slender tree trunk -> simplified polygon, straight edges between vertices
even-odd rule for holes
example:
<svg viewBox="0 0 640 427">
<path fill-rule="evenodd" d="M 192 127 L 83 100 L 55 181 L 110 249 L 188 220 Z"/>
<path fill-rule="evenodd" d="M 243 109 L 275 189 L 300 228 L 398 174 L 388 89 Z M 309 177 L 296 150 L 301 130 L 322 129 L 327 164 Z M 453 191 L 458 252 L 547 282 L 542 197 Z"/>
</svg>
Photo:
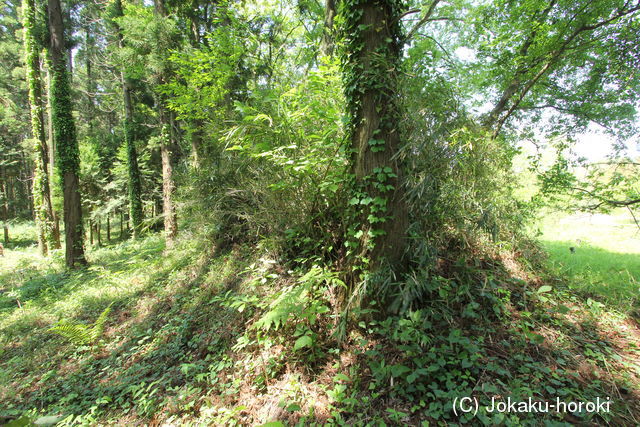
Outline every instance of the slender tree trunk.
<svg viewBox="0 0 640 427">
<path fill-rule="evenodd" d="M 9 196 L 7 200 L 11 200 L 14 202 L 9 205 L 10 212 L 14 218 L 18 217 L 18 205 L 16 195 L 16 188 L 15 181 L 16 177 L 8 177 L 8 190 Z M 27 196 L 26 198 L 28 202 L 27 207 L 32 216 L 34 215 L 34 210 L 32 197 L 28 196 L 32 193 L 28 190 L 22 192 Z M 26 174 L 26 160 L 25 163 L 25 169 L 23 169 L 25 174 L 21 179 L 26 187 L 29 178 Z"/>
<path fill-rule="evenodd" d="M 96 226 L 96 231 L 97 237 L 98 247 L 101 247 L 102 246 L 101 235 L 101 220 L 98 220 Z"/>
<path fill-rule="evenodd" d="M 175 191 L 175 181 L 173 175 L 173 170 L 177 146 L 174 129 L 175 125 L 173 113 L 167 108 L 165 96 L 158 94 L 157 99 L 159 114 L 162 136 L 161 150 L 163 183 L 163 212 L 165 236 L 167 247 L 172 247 L 177 234 L 177 217 L 175 207 L 173 201 L 173 195 Z M 166 10 L 163 0 L 155 0 L 154 2 L 156 15 L 162 18 L 166 17 Z M 161 82 L 167 81 L 169 72 L 165 69 L 160 78 Z"/>
<path fill-rule="evenodd" d="M 33 188 L 34 206 L 36 222 L 38 229 L 38 240 L 42 255 L 47 255 L 49 249 L 56 246 L 54 229 L 55 225 L 51 195 L 48 168 L 49 158 L 49 151 L 45 137 L 44 122 L 44 112 L 42 92 L 42 83 L 40 65 L 39 47 L 33 34 L 35 30 L 35 17 L 34 0 L 23 0 L 23 7 L 25 35 L 25 47 L 26 59 L 32 134 L 35 141 L 34 151 L 36 155 Z"/>
<path fill-rule="evenodd" d="M 143 216 L 143 207 L 141 197 L 141 180 L 137 158 L 134 136 L 133 109 L 129 84 L 127 82 L 123 72 L 122 76 L 123 86 L 123 95 L 125 107 L 125 142 L 127 147 L 128 184 L 130 207 L 130 216 L 133 226 L 133 238 L 139 237 Z"/>
<path fill-rule="evenodd" d="M 202 151 L 202 130 L 204 125 L 203 121 L 198 119 L 193 121 L 193 129 L 191 133 L 192 159 L 192 165 L 195 170 L 200 169 L 203 154 Z"/>
<path fill-rule="evenodd" d="M 120 74 L 122 87 L 125 113 L 124 129 L 127 152 L 128 182 L 128 188 L 130 207 L 130 216 L 133 227 L 133 238 L 137 238 L 140 233 L 143 219 L 143 207 L 141 197 L 141 180 L 135 143 L 133 105 L 131 94 L 131 84 L 123 69 Z M 114 0 L 115 17 L 123 17 L 123 12 L 121 0 Z M 119 46 L 121 49 L 125 47 L 125 42 L 121 28 L 115 23 Z"/>
<path fill-rule="evenodd" d="M 55 152 L 56 145 L 55 144 L 53 125 L 53 112 L 51 104 L 51 69 L 49 65 L 47 68 L 47 103 L 48 129 L 48 133 L 50 168 L 50 176 L 51 182 L 54 182 Z"/>
<path fill-rule="evenodd" d="M 89 229 L 89 235 L 90 245 L 93 246 L 94 242 L 94 225 L 93 220 L 89 219 L 88 223 Z"/>
<path fill-rule="evenodd" d="M 399 20 L 401 13 L 399 2 L 395 0 L 349 0 L 345 12 L 346 35 L 348 34 L 346 59 L 343 64 L 347 100 L 351 121 L 350 137 L 353 155 L 351 161 L 355 182 L 353 204 L 357 207 L 355 237 L 359 239 L 361 260 L 366 258 L 369 270 L 376 270 L 384 261 L 400 271 L 407 240 L 408 212 L 404 196 L 403 171 L 398 155 L 401 144 L 398 126 L 400 116 L 397 104 L 397 77 L 402 45 Z"/>
<path fill-rule="evenodd" d="M 85 68 L 87 80 L 86 79 L 87 102 L 86 120 L 88 125 L 88 132 L 89 136 L 94 136 L 94 125 L 93 125 L 95 113 L 94 108 L 94 103 L 95 83 L 92 74 L 91 53 L 94 44 L 91 36 L 89 24 L 86 24 L 84 29 L 85 33 Z"/>
<path fill-rule="evenodd" d="M 51 88 L 52 96 L 53 124 L 57 146 L 58 161 L 63 189 L 64 207 L 65 241 L 65 256 L 66 264 L 69 268 L 73 268 L 78 264 L 86 264 L 84 253 L 83 240 L 81 198 L 78 178 L 80 163 L 75 124 L 72 112 L 73 106 L 71 98 L 71 91 L 65 56 L 64 29 L 60 0 L 48 0 L 49 29 L 50 33 L 50 49 L 52 76 Z"/>
<path fill-rule="evenodd" d="M 177 217 L 173 200 L 173 194 L 175 190 L 175 182 L 173 177 L 174 149 L 175 145 L 173 135 L 173 121 L 170 116 L 168 128 L 169 133 L 161 146 L 162 167 L 163 177 L 163 211 L 165 235 L 167 246 L 172 247 L 177 233 Z M 164 111 L 171 116 L 170 112 Z"/>
<path fill-rule="evenodd" d="M 334 19 L 336 15 L 336 0 L 325 0 L 325 14 L 323 31 L 323 35 L 321 45 L 321 53 L 326 56 L 330 56 L 333 54 L 334 44 Z"/>
<path fill-rule="evenodd" d="M 55 143 L 53 127 L 53 114 L 51 104 L 51 69 L 50 64 L 47 67 L 46 77 L 47 97 L 47 125 L 48 137 L 49 159 L 49 179 L 51 184 L 50 187 L 50 191 L 52 202 L 54 197 L 55 185 L 52 184 L 55 183 Z M 54 226 L 53 230 L 54 238 L 54 249 L 61 249 L 60 219 L 59 212 L 53 207 L 53 220 Z"/>
<path fill-rule="evenodd" d="M 9 212 L 9 198 L 7 181 L 6 172 L 2 168 L 2 186 L 0 190 L 3 196 L 2 210 L 3 230 L 4 243 L 7 244 L 9 243 L 9 230 L 8 226 Z"/>
</svg>

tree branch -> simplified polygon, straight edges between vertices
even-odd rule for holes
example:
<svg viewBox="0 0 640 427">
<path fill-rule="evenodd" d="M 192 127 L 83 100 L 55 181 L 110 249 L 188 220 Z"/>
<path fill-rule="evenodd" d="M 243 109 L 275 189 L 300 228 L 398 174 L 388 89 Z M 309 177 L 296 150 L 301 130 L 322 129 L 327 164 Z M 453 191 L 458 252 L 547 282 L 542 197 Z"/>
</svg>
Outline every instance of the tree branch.
<svg viewBox="0 0 640 427">
<path fill-rule="evenodd" d="M 414 35 L 420 28 L 424 24 L 429 21 L 436 7 L 441 0 L 434 0 L 423 17 L 417 22 L 409 32 L 405 38 L 405 42 L 411 39 Z"/>
<path fill-rule="evenodd" d="M 572 49 L 571 44 L 579 35 L 586 32 L 590 32 L 607 25 L 619 19 L 634 13 L 640 11 L 640 1 L 634 6 L 629 8 L 629 1 L 624 6 L 620 8 L 610 17 L 590 25 L 582 24 L 577 28 L 562 42 L 558 48 L 553 51 L 549 52 L 548 59 L 540 70 L 523 88 L 520 92 L 517 99 L 504 116 L 498 119 L 501 112 L 500 110 L 504 111 L 508 102 L 515 94 L 520 85 L 518 79 L 518 75 L 523 75 L 530 69 L 531 65 L 521 67 L 516 73 L 516 77 L 504 93 L 499 102 L 490 114 L 486 122 L 488 124 L 496 123 L 493 135 L 495 138 L 499 133 L 503 125 L 518 107 L 521 102 L 533 87 L 561 58 L 566 51 Z M 533 37 L 536 35 L 535 29 L 523 46 L 521 53 L 526 53 Z M 544 18 L 548 17 L 548 12 L 555 3 L 555 0 L 545 11 Z"/>
<path fill-rule="evenodd" d="M 602 197 L 597 195 L 593 192 L 579 187 L 568 187 L 570 189 L 583 192 L 587 194 L 600 202 L 600 203 L 587 207 L 590 209 L 596 209 L 603 205 L 608 205 L 616 207 L 628 207 L 640 203 L 640 199 L 629 199 L 621 201 L 617 200 L 606 199 Z"/>
</svg>

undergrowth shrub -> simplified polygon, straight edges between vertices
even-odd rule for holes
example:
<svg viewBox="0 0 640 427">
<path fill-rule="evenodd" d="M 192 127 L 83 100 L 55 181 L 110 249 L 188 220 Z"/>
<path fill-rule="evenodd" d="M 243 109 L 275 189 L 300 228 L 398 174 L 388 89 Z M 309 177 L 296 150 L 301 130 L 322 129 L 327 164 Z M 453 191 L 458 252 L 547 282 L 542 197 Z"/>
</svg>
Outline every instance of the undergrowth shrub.
<svg viewBox="0 0 640 427">
<path fill-rule="evenodd" d="M 298 256 L 334 258 L 339 245 L 330 243 L 341 240 L 339 201 L 346 197 L 344 189 L 344 170 L 347 163 L 342 120 L 343 102 L 340 90 L 339 77 L 336 65 L 326 65 L 319 68 L 289 88 L 271 89 L 259 89 L 244 101 L 235 103 L 235 119 L 226 126 L 210 133 L 217 142 L 210 144 L 208 156 L 202 169 L 184 191 L 186 195 L 194 192 L 203 196 L 195 200 L 186 199 L 188 216 L 194 219 L 193 226 L 206 230 L 216 239 L 224 243 L 255 242 L 265 237 L 278 241 L 275 246 L 294 258 Z"/>
<path fill-rule="evenodd" d="M 324 340 L 330 337 L 326 333 L 327 317 L 331 310 L 331 304 L 327 297 L 330 287 L 345 287 L 344 283 L 338 278 L 337 274 L 314 266 L 294 283 L 286 286 L 274 295 L 274 299 L 269 305 L 263 315 L 253 324 L 252 328 L 258 330 L 258 338 L 263 334 L 280 334 L 280 336 L 295 338 L 292 347 L 293 351 L 305 352 L 307 360 L 311 361 L 319 355 L 320 339 Z"/>
</svg>

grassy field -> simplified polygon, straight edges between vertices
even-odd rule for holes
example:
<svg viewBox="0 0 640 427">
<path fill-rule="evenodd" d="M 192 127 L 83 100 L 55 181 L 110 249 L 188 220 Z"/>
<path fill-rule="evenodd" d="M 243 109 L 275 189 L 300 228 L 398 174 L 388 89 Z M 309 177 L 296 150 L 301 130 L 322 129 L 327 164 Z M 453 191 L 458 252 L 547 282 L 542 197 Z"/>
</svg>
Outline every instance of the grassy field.
<svg viewBox="0 0 640 427">
<path fill-rule="evenodd" d="M 627 211 L 621 210 L 608 215 L 580 213 L 570 215 L 557 213 L 548 215 L 539 224 L 541 242 L 549 254 L 549 259 L 554 269 L 568 278 L 568 284 L 573 291 L 607 304 L 626 313 L 637 308 L 640 295 L 640 231 Z"/>
</svg>

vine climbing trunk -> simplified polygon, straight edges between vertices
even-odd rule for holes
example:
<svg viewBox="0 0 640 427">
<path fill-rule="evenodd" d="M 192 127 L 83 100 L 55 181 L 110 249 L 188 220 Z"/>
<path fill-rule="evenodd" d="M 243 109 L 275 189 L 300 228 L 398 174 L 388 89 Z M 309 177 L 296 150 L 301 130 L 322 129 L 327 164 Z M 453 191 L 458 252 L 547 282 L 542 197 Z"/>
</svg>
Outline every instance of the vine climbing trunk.
<svg viewBox="0 0 640 427">
<path fill-rule="evenodd" d="M 35 165 L 33 184 L 33 194 L 35 217 L 38 230 L 38 243 L 42 255 L 47 255 L 49 250 L 60 246 L 59 235 L 56 231 L 54 212 L 51 199 L 50 178 L 48 170 L 49 164 L 49 150 L 45 135 L 44 124 L 44 109 L 42 91 L 42 80 L 40 66 L 40 49 L 34 35 L 35 29 L 35 9 L 34 0 L 23 0 L 24 30 L 24 40 L 26 60 L 26 74 L 28 86 L 32 134 L 34 141 Z"/>
<path fill-rule="evenodd" d="M 134 120 L 134 114 L 131 92 L 131 83 L 127 76 L 123 65 L 120 74 L 125 114 L 124 126 L 125 142 L 127 153 L 128 187 L 130 217 L 133 229 L 133 239 L 137 238 L 140 235 L 143 218 L 143 208 L 141 196 L 142 191 L 140 170 L 139 170 L 137 152 L 135 145 Z M 121 0 L 115 0 L 113 3 L 113 18 L 119 18 L 124 16 Z M 125 42 L 122 29 L 114 22 L 119 48 L 122 49 L 125 47 Z"/>
<path fill-rule="evenodd" d="M 143 217 L 143 209 L 141 197 L 141 180 L 137 157 L 137 151 L 135 146 L 133 114 L 133 109 L 130 86 L 123 72 L 122 74 L 122 80 L 123 96 L 125 108 L 125 120 L 124 124 L 125 132 L 125 141 L 127 152 L 128 186 L 130 209 L 130 214 L 133 231 L 132 235 L 135 240 L 140 234 Z"/>
<path fill-rule="evenodd" d="M 398 104 L 397 74 L 399 70 L 402 45 L 400 19 L 402 2 L 398 0 L 348 0 L 343 8 L 346 42 L 342 63 L 348 109 L 350 117 L 351 165 L 355 183 L 350 203 L 356 210 L 351 230 L 351 237 L 357 239 L 359 250 L 357 254 L 370 271 L 376 271 L 383 263 L 387 263 L 395 270 L 401 270 L 407 240 L 408 212 L 404 196 L 402 165 L 399 156 L 401 141 L 399 130 L 400 115 Z"/>
<path fill-rule="evenodd" d="M 50 33 L 51 84 L 52 121 L 57 147 L 58 167 L 63 188 L 65 237 L 65 256 L 66 264 L 70 269 L 79 264 L 84 265 L 86 261 L 84 256 L 81 199 L 79 184 L 79 173 L 80 165 L 79 152 L 71 98 L 71 91 L 65 56 L 64 28 L 60 0 L 48 0 L 49 29 Z"/>
<path fill-rule="evenodd" d="M 46 72 L 47 102 L 46 106 L 47 112 L 47 121 L 49 157 L 49 179 L 50 183 L 54 183 L 55 157 L 55 151 L 56 149 L 54 137 L 51 100 L 51 68 L 48 60 L 46 61 L 47 67 Z M 54 228 L 54 241 L 56 250 L 61 248 L 60 231 L 60 219 L 59 212 L 54 208 L 53 212 Z M 56 187 L 54 185 L 50 185 L 51 194 L 52 200 L 54 196 Z"/>
</svg>

